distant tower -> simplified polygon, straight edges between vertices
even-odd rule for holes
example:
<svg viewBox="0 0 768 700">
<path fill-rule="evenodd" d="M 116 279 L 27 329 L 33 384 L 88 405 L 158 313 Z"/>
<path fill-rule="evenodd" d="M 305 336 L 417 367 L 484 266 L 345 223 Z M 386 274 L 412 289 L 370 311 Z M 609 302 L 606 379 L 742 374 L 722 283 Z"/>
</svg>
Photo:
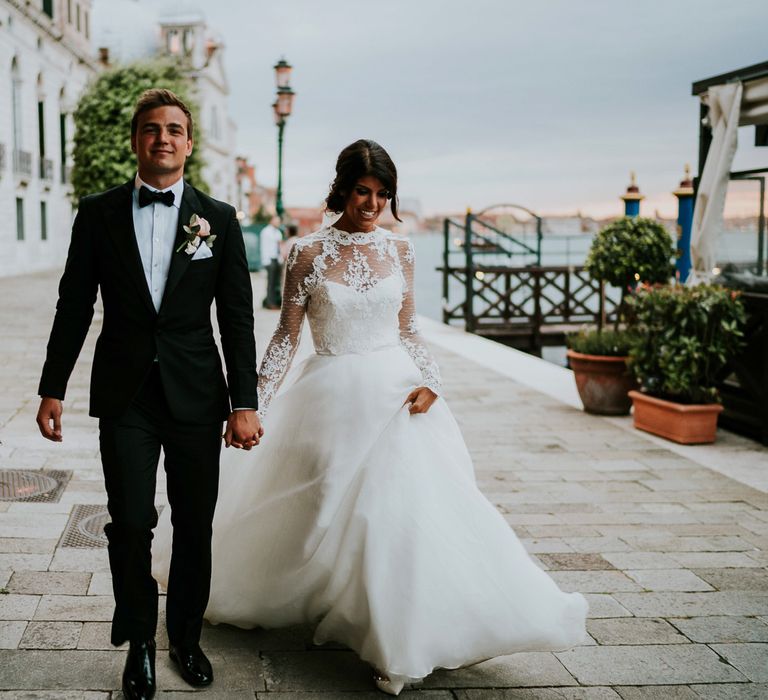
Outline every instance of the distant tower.
<svg viewBox="0 0 768 700">
<path fill-rule="evenodd" d="M 694 202 L 694 194 L 693 183 L 690 176 L 690 165 L 686 164 L 685 169 L 685 175 L 679 186 L 673 193 L 678 198 L 677 239 L 677 248 L 676 275 L 679 281 L 685 282 L 689 274 L 692 265 L 690 249 Z"/>
<path fill-rule="evenodd" d="M 630 217 L 638 217 L 640 210 L 640 201 L 645 198 L 640 193 L 638 185 L 636 183 L 636 175 L 633 170 L 630 174 L 631 181 L 626 191 L 621 197 L 625 204 L 625 216 Z"/>
</svg>

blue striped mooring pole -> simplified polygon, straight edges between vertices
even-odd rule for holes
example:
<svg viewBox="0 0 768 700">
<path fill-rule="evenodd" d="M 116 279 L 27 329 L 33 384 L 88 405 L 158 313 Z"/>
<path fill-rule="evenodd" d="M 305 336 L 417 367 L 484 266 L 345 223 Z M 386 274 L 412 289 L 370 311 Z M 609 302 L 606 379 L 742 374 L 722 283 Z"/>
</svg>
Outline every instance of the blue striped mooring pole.
<svg viewBox="0 0 768 700">
<path fill-rule="evenodd" d="M 639 216 L 640 208 L 640 201 L 645 198 L 640 192 L 636 182 L 636 175 L 633 170 L 630 174 L 631 181 L 626 191 L 621 197 L 625 204 L 625 216 L 630 217 L 635 217 Z"/>
<path fill-rule="evenodd" d="M 694 193 L 693 184 L 690 174 L 690 165 L 686 164 L 685 169 L 685 175 L 679 186 L 673 193 L 678 199 L 677 236 L 677 249 L 676 276 L 679 281 L 685 282 L 690 272 L 692 265 L 690 248 L 694 205 Z"/>
</svg>

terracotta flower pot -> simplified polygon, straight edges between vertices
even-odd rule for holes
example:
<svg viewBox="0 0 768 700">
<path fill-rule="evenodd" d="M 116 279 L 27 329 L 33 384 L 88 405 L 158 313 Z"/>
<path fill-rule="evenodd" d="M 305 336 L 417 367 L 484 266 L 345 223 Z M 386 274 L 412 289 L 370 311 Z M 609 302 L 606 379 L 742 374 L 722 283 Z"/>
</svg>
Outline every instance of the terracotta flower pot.
<svg viewBox="0 0 768 700">
<path fill-rule="evenodd" d="M 719 404 L 680 404 L 650 396 L 634 390 L 629 392 L 634 406 L 634 427 L 682 444 L 703 444 L 715 442 L 718 415 L 724 408 Z"/>
<path fill-rule="evenodd" d="M 628 370 L 625 357 L 582 354 L 569 349 L 567 353 L 570 365 L 573 370 L 578 391 L 586 412 L 603 415 L 628 415 L 631 405 L 631 400 L 628 395 L 629 390 L 637 388 L 636 381 Z"/>
</svg>

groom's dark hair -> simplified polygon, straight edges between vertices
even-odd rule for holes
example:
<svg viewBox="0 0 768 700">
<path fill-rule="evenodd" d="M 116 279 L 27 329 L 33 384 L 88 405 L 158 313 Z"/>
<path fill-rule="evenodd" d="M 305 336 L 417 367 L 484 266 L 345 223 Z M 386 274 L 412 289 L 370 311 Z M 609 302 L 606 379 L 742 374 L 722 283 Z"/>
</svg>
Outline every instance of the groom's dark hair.
<svg viewBox="0 0 768 700">
<path fill-rule="evenodd" d="M 138 119 L 141 114 L 147 111 L 164 106 L 175 106 L 181 109 L 184 113 L 187 119 L 187 137 L 192 140 L 193 134 L 193 120 L 192 115 L 189 109 L 186 105 L 176 94 L 169 90 L 160 88 L 152 88 L 143 92 L 137 101 L 131 123 L 131 136 L 135 136 L 138 126 Z"/>
<path fill-rule="evenodd" d="M 387 190 L 392 214 L 397 221 L 401 221 L 398 215 L 397 176 L 397 170 L 391 158 L 384 148 L 374 141 L 367 139 L 360 139 L 343 149 L 338 157 L 336 165 L 336 177 L 331 185 L 329 194 L 326 200 L 326 207 L 329 212 L 340 212 L 344 211 L 347 199 L 358 180 L 367 176 L 373 176 L 380 180 Z"/>
</svg>

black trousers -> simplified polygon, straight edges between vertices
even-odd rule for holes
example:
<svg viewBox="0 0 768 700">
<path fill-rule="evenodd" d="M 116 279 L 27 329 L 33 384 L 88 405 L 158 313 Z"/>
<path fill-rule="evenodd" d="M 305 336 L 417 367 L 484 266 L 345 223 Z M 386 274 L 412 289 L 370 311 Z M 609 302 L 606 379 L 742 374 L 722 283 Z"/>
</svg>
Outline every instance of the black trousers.
<svg viewBox="0 0 768 700">
<path fill-rule="evenodd" d="M 282 265 L 277 258 L 273 258 L 266 267 L 267 273 L 267 283 L 266 296 L 261 305 L 266 308 L 280 308 L 282 301 L 281 297 L 282 275 Z"/>
<path fill-rule="evenodd" d="M 222 425 L 220 421 L 204 425 L 179 424 L 170 414 L 158 369 L 154 364 L 137 397 L 120 419 L 101 419 L 99 424 L 101 455 L 111 521 L 105 526 L 115 602 L 111 641 L 116 646 L 128 640 L 145 640 L 155 636 L 158 613 L 158 587 L 151 574 L 151 541 L 158 518 L 154 503 L 157 469 L 162 447 L 173 530 L 173 538 L 166 611 L 169 640 L 175 645 L 192 646 L 198 643 L 210 590 L 212 521 L 217 497 Z"/>
</svg>

